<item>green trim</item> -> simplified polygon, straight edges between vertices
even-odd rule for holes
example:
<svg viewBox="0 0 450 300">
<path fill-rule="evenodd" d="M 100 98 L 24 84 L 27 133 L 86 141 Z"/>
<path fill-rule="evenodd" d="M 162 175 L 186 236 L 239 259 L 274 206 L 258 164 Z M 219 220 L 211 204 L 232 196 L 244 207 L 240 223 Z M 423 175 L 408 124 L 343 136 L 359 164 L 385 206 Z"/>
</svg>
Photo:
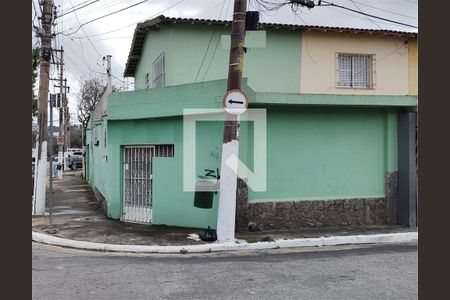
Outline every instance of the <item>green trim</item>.
<svg viewBox="0 0 450 300">
<path fill-rule="evenodd" d="M 250 103 L 259 104 L 281 104 L 304 105 L 313 105 L 362 106 L 417 106 L 417 96 L 399 96 L 377 95 L 348 95 L 326 94 L 305 94 L 283 93 L 258 93 L 257 91 L 255 101 Z"/>
<path fill-rule="evenodd" d="M 175 116 L 179 116 L 183 115 L 183 109 L 190 108 L 221 108 L 223 96 L 226 90 L 226 80 L 215 80 L 198 83 L 176 85 L 163 88 L 148 89 L 126 92 L 117 92 L 109 95 L 109 102 L 107 113 L 109 120 L 143 119 Z M 311 94 L 283 93 L 264 93 L 256 92 L 247 85 L 247 80 L 245 77 L 243 85 L 243 89 L 249 99 L 250 106 L 287 105 L 344 106 L 387 107 L 407 107 L 417 105 L 417 96 L 357 95 Z"/>
</svg>

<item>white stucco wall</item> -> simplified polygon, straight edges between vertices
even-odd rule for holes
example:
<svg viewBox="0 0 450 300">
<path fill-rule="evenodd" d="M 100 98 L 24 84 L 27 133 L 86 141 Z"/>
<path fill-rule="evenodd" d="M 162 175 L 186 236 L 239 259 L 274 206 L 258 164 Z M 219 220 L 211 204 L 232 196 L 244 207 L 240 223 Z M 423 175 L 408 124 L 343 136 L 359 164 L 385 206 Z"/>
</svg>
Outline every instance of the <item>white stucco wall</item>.
<svg viewBox="0 0 450 300">
<path fill-rule="evenodd" d="M 404 43 L 408 38 L 387 36 L 389 35 L 353 33 L 310 32 L 304 30 L 302 37 L 301 81 L 300 86 L 301 93 L 324 94 L 356 94 L 379 95 L 409 95 L 409 87 L 408 45 Z M 336 88 L 337 74 L 336 52 L 367 54 L 376 54 L 375 73 L 375 89 Z"/>
</svg>

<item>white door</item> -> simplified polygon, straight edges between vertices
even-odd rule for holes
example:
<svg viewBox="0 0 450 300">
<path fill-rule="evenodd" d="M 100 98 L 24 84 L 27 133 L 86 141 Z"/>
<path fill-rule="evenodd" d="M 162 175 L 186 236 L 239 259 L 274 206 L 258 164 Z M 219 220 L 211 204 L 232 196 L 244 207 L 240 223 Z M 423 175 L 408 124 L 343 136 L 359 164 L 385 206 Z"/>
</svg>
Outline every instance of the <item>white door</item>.
<svg viewBox="0 0 450 300">
<path fill-rule="evenodd" d="M 155 150 L 154 146 L 124 146 L 123 161 L 123 211 L 121 220 L 129 222 L 140 223 L 151 223 L 152 192 L 152 158 L 154 155 Z"/>
</svg>

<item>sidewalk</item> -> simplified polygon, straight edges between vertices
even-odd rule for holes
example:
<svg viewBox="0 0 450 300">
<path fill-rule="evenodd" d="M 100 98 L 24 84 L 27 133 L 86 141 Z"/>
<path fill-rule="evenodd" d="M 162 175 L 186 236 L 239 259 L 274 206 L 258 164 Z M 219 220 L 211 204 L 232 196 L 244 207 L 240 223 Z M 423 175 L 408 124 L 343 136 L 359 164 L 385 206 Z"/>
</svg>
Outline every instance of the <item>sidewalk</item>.
<svg viewBox="0 0 450 300">
<path fill-rule="evenodd" d="M 187 236 L 192 233 L 199 233 L 202 229 L 192 228 L 186 228 L 158 225 L 148 225 L 127 223 L 106 218 L 100 206 L 95 199 L 92 189 L 82 177 L 79 172 L 73 172 L 68 176 L 64 176 L 62 180 L 55 179 L 53 185 L 53 223 L 56 230 L 51 236 L 77 241 L 107 244 L 120 245 L 175 246 L 214 245 L 210 243 L 188 239 Z M 293 230 L 262 231 L 254 232 L 237 233 L 236 238 L 245 244 L 261 244 L 276 241 L 325 238 L 330 236 L 330 239 L 346 236 L 353 239 L 363 236 L 364 241 L 370 241 L 369 236 L 374 235 L 387 236 L 381 234 L 406 233 L 413 233 L 417 234 L 417 230 L 402 226 L 374 226 L 372 227 L 348 227 Z M 48 234 L 48 216 L 32 216 L 32 232 Z"/>
</svg>

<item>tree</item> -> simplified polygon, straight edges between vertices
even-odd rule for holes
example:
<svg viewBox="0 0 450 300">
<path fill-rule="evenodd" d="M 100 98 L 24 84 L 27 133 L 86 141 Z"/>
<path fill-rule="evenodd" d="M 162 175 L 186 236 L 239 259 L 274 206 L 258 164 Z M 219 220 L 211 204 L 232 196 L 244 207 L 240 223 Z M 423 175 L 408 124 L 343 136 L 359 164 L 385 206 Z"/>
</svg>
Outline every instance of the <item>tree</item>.
<svg viewBox="0 0 450 300">
<path fill-rule="evenodd" d="M 98 102 L 100 101 L 102 96 L 106 89 L 106 85 L 105 81 L 95 77 L 93 78 L 82 79 L 80 83 L 80 95 L 78 99 L 77 116 L 79 121 L 82 125 L 85 130 L 90 120 L 90 113 L 93 112 Z"/>
<path fill-rule="evenodd" d="M 81 136 L 81 131 L 78 127 L 74 126 L 73 126 L 70 131 L 70 136 L 71 146 L 74 148 L 82 148 Z"/>
<path fill-rule="evenodd" d="M 91 77 L 93 78 L 82 79 L 80 83 L 80 95 L 78 98 L 78 102 L 77 113 L 78 121 L 82 124 L 84 131 L 87 127 L 90 119 L 90 113 L 94 111 L 96 106 L 101 99 L 102 95 L 106 90 L 106 81 L 95 77 Z M 114 92 L 121 90 L 113 85 L 111 90 Z"/>
<path fill-rule="evenodd" d="M 33 47 L 32 50 L 32 115 L 33 117 L 37 116 L 37 97 L 35 93 L 35 87 L 37 75 L 37 69 L 39 64 L 40 54 L 40 48 L 38 47 Z"/>
</svg>

